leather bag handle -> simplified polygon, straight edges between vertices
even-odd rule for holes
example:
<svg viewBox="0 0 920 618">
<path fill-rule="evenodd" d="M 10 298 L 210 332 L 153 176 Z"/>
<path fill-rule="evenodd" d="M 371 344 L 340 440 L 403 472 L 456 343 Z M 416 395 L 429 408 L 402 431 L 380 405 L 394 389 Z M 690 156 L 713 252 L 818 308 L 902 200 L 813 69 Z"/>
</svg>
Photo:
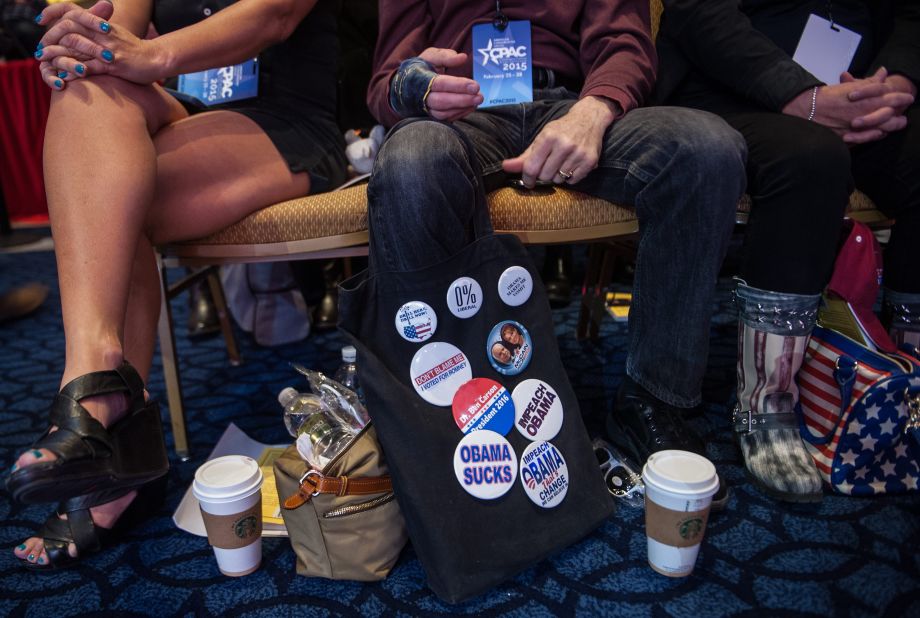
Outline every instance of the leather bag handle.
<svg viewBox="0 0 920 618">
<path fill-rule="evenodd" d="M 295 509 L 310 501 L 315 496 L 322 494 L 333 494 L 338 496 L 382 494 L 392 491 L 392 481 L 389 475 L 374 477 L 365 477 L 351 478 L 347 476 L 326 476 L 315 470 L 309 470 L 301 479 L 298 493 L 286 498 L 283 504 L 284 509 Z"/>
</svg>

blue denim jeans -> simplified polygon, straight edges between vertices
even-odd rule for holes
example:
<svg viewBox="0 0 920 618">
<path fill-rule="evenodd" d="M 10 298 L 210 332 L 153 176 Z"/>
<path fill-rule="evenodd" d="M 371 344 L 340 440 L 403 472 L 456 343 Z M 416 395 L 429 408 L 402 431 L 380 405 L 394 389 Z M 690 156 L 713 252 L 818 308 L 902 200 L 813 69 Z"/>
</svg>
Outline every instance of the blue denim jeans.
<svg viewBox="0 0 920 618">
<path fill-rule="evenodd" d="M 606 134 L 599 164 L 575 189 L 617 203 L 634 206 L 639 222 L 639 243 L 629 327 L 627 374 L 661 400 L 679 407 L 697 406 L 708 353 L 709 330 L 715 282 L 733 227 L 737 203 L 745 188 L 745 145 L 740 135 L 715 115 L 689 109 L 660 107 L 634 110 L 613 124 Z M 404 121 L 392 129 L 378 156 L 368 189 L 371 268 L 381 270 L 412 270 L 447 258 L 467 245 L 478 183 L 488 192 L 506 183 L 502 160 L 521 154 L 547 123 L 564 115 L 576 101 L 574 93 L 561 89 L 537 91 L 533 103 L 496 107 L 474 113 L 450 126 L 433 120 Z M 470 153 L 455 129 L 465 133 L 475 152 Z"/>
</svg>

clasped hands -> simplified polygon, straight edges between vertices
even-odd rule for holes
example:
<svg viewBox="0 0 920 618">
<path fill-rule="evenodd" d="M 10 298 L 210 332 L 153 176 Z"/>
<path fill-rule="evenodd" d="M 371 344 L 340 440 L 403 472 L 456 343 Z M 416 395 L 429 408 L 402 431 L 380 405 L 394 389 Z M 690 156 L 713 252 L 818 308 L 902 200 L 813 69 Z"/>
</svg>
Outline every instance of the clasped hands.
<svg viewBox="0 0 920 618">
<path fill-rule="evenodd" d="M 874 75 L 858 80 L 847 72 L 841 74 L 841 84 L 819 87 L 815 104 L 815 114 L 813 120 L 833 130 L 847 143 L 853 145 L 871 142 L 883 138 L 889 133 L 903 129 L 907 123 L 905 112 L 915 99 L 916 88 L 910 80 L 900 75 L 889 75 L 885 68 L 880 68 Z M 808 89 L 796 97 L 783 108 L 784 113 L 807 118 L 811 110 L 812 90 Z"/>
<path fill-rule="evenodd" d="M 520 174 L 526 187 L 533 188 L 538 181 L 574 184 L 580 182 L 597 166 L 605 132 L 616 116 L 617 104 L 606 99 L 588 96 L 574 104 L 565 115 L 546 124 L 526 150 L 519 156 L 503 161 L 503 170 L 510 174 Z M 467 60 L 467 54 L 441 48 L 428 48 L 418 56 L 437 70 L 438 74 L 429 83 L 423 107 L 430 117 L 447 122 L 452 122 L 463 118 L 474 111 L 484 101 L 478 83 L 472 79 L 442 74 L 445 69 L 463 66 Z"/>
<path fill-rule="evenodd" d="M 150 41 L 142 40 L 126 29 L 107 23 L 114 10 L 111 2 L 99 1 L 89 9 L 84 9 L 72 3 L 66 2 L 53 4 L 43 10 L 36 18 L 35 22 L 48 28 L 35 53 L 35 57 L 41 61 L 40 70 L 43 80 L 51 87 L 57 90 L 63 89 L 69 81 L 99 74 L 115 75 L 136 83 L 152 83 L 158 79 L 156 54 L 150 52 Z"/>
</svg>

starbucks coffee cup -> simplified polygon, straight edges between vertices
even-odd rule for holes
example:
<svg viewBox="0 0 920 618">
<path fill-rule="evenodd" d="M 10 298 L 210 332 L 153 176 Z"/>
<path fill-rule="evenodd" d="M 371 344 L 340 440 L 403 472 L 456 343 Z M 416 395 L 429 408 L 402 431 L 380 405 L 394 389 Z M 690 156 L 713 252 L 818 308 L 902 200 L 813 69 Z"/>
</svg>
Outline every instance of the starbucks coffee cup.
<svg viewBox="0 0 920 618">
<path fill-rule="evenodd" d="M 719 480 L 714 465 L 706 458 L 691 452 L 676 450 L 665 450 L 650 455 L 643 469 L 642 476 L 645 486 L 646 527 L 649 565 L 656 571 L 669 577 L 681 577 L 689 575 L 693 570 L 704 534 L 712 497 L 719 488 Z"/>
<path fill-rule="evenodd" d="M 263 476 L 256 461 L 250 457 L 232 455 L 217 458 L 205 463 L 196 471 L 193 486 L 193 494 L 198 499 L 209 542 L 214 550 L 219 569 L 225 576 L 242 576 L 254 572 L 261 563 L 261 534 L 262 530 L 261 491 Z"/>
</svg>

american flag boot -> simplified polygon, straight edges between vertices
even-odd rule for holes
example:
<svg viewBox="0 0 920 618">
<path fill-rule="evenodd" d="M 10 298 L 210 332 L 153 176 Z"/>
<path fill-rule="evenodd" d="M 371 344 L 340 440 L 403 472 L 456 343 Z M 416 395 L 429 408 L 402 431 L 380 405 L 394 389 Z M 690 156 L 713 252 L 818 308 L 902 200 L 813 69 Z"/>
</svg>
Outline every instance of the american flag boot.
<svg viewBox="0 0 920 618">
<path fill-rule="evenodd" d="M 794 378 L 802 365 L 808 336 L 814 325 L 818 297 L 774 293 L 739 285 L 736 291 L 736 301 L 740 308 L 737 369 L 737 401 L 733 413 L 733 426 L 749 477 L 760 490 L 780 500 L 796 502 L 813 502 L 822 500 L 822 479 L 800 435 L 799 428 L 801 413 L 798 409 L 799 392 Z"/>
</svg>

